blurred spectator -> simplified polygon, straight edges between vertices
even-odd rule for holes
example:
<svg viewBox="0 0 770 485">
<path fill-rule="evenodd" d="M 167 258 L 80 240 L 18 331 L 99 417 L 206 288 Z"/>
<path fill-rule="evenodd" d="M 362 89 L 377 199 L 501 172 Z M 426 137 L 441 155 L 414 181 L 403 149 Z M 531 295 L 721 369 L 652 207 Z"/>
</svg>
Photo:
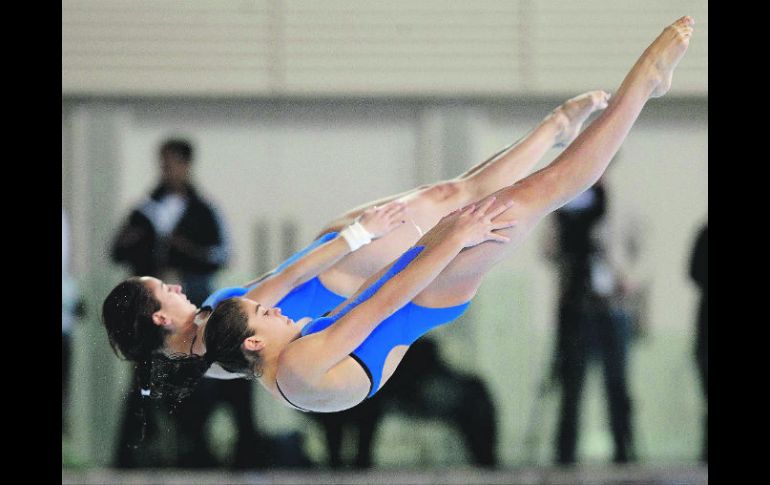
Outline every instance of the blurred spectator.
<svg viewBox="0 0 770 485">
<path fill-rule="evenodd" d="M 700 294 L 700 299 L 696 325 L 695 356 L 705 403 L 704 409 L 701 460 L 708 464 L 708 231 L 707 223 L 698 233 L 691 257 L 689 269 L 689 275 L 698 287 Z"/>
<path fill-rule="evenodd" d="M 633 291 L 629 276 L 612 256 L 610 246 L 617 244 L 618 234 L 607 230 L 607 195 L 603 179 L 557 211 L 554 220 L 557 233 L 547 254 L 557 265 L 560 282 L 559 288 L 558 321 L 552 376 L 561 388 L 561 402 L 556 444 L 556 461 L 560 464 L 572 464 L 576 462 L 576 447 L 578 439 L 580 405 L 587 367 L 596 357 L 601 359 L 610 423 L 614 446 L 613 462 L 623 463 L 633 459 L 632 405 L 628 390 L 627 375 L 628 346 L 632 333 L 632 317 L 628 304 Z M 631 239 L 627 249 L 634 257 L 638 256 L 638 242 Z"/>
<path fill-rule="evenodd" d="M 437 347 L 433 339 L 422 337 L 410 347 L 396 372 L 378 394 L 351 409 L 336 413 L 319 413 L 311 415 L 324 426 L 330 467 L 339 468 L 343 466 L 341 455 L 343 430 L 347 427 L 357 431 L 357 451 L 352 465 L 356 468 L 368 468 L 372 466 L 372 444 L 376 436 L 377 427 L 384 413 L 395 412 L 418 418 L 438 419 L 453 427 L 462 435 L 472 463 L 477 466 L 493 467 L 497 465 L 496 447 L 497 443 L 496 410 L 484 383 L 476 376 L 456 372 L 440 360 Z"/>
<path fill-rule="evenodd" d="M 154 276 L 169 282 L 180 282 L 187 297 L 198 307 L 213 290 L 213 277 L 226 264 L 230 250 L 225 223 L 212 203 L 204 198 L 191 182 L 191 166 L 193 162 L 193 148 L 187 140 L 169 139 L 159 149 L 161 180 L 149 196 L 132 210 L 126 222 L 117 234 L 112 247 L 113 261 L 128 264 L 133 275 Z M 119 467 L 153 466 L 208 467 L 218 466 L 205 438 L 205 424 L 218 402 L 227 402 L 232 408 L 238 433 L 234 458 L 230 463 L 233 467 L 246 468 L 259 466 L 259 456 L 253 452 L 259 441 L 252 418 L 252 386 L 244 379 L 224 380 L 205 378 L 191 396 L 175 408 L 172 415 L 166 408 L 153 406 L 148 416 L 148 436 L 163 440 L 157 433 L 171 431 L 168 426 L 157 426 L 156 419 L 173 421 L 175 433 L 171 440 L 176 446 L 176 456 L 172 463 L 158 463 L 159 457 L 138 448 L 151 446 L 138 435 L 142 431 L 140 395 L 134 383 L 129 390 L 117 450 L 115 465 Z M 133 445 L 141 440 L 140 447 Z"/>
<path fill-rule="evenodd" d="M 62 333 L 62 434 L 67 433 L 67 409 L 69 405 L 69 378 L 71 366 L 71 335 L 74 322 L 82 305 L 79 305 L 77 284 L 70 273 L 70 242 L 69 225 L 65 211 L 62 206 Z"/>
</svg>

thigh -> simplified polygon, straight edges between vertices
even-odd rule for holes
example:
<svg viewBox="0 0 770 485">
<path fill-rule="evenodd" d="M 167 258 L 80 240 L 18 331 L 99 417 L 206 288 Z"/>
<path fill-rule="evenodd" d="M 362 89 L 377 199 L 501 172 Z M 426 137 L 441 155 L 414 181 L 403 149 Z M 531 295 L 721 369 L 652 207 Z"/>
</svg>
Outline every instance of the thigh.
<svg viewBox="0 0 770 485">
<path fill-rule="evenodd" d="M 507 243 L 488 241 L 476 246 L 461 251 L 454 259 L 413 301 L 419 305 L 431 307 L 444 307 L 457 305 L 468 301 L 474 297 L 487 273 L 502 260 L 511 254 L 519 247 L 534 228 L 541 218 L 531 218 L 527 220 L 522 213 L 520 218 L 516 211 L 515 205 L 498 217 L 504 220 L 519 220 L 517 226 L 499 231 L 511 240 Z"/>
<path fill-rule="evenodd" d="M 408 193 L 399 199 L 407 204 L 407 216 L 403 225 L 381 238 L 361 248 L 345 257 L 320 276 L 321 281 L 332 291 L 348 296 L 354 294 L 364 281 L 399 257 L 402 253 L 415 244 L 423 234 L 432 228 L 444 215 L 469 202 L 465 182 L 459 181 L 448 181 L 430 185 Z"/>
</svg>

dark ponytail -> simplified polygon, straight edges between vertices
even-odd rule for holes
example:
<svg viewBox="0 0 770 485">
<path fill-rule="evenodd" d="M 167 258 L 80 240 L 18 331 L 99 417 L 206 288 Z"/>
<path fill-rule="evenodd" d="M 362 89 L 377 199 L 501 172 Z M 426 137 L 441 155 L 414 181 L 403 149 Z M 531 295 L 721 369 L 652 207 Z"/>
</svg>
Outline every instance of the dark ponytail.
<svg viewBox="0 0 770 485">
<path fill-rule="evenodd" d="M 149 412 L 150 400 L 150 392 L 149 388 L 151 363 L 147 360 L 134 362 L 134 367 L 133 380 L 131 384 L 131 393 L 136 393 L 128 399 L 136 399 L 138 404 L 134 412 L 140 424 L 138 439 L 130 441 L 127 445 L 133 448 L 137 448 L 144 440 L 148 422 L 147 417 Z"/>
<path fill-rule="evenodd" d="M 185 354 L 175 354 L 168 356 L 160 352 L 154 352 L 150 359 L 135 362 L 134 371 L 134 380 L 130 391 L 137 394 L 133 397 L 138 399 L 138 406 L 135 413 L 140 423 L 140 430 L 138 440 L 130 445 L 135 448 L 139 446 L 144 439 L 148 422 L 147 418 L 151 407 L 157 407 L 161 403 L 169 413 L 174 413 L 185 399 L 190 396 L 201 379 L 211 364 L 205 357 Z"/>
<path fill-rule="evenodd" d="M 194 392 L 195 388 L 211 365 L 211 361 L 206 356 L 178 353 L 167 355 L 159 352 L 152 355 L 149 378 L 149 394 L 152 399 L 162 401 L 173 409 Z"/>
</svg>

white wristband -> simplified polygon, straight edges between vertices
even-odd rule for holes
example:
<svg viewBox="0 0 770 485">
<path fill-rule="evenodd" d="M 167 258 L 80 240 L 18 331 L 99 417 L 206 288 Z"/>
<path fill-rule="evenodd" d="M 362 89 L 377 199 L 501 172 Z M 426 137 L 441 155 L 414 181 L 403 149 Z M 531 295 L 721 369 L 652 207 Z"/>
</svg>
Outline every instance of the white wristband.
<svg viewBox="0 0 770 485">
<path fill-rule="evenodd" d="M 341 231 L 340 235 L 346 240 L 352 252 L 363 246 L 370 243 L 372 240 L 372 235 L 357 221 L 356 221 Z"/>
</svg>

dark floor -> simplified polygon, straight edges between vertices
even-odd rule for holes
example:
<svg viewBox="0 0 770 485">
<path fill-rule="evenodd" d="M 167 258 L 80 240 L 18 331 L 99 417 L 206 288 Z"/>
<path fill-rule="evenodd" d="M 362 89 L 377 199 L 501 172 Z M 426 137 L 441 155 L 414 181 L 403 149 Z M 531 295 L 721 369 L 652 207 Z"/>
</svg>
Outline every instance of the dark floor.
<svg viewBox="0 0 770 485">
<path fill-rule="evenodd" d="M 282 484 L 370 484 L 374 485 L 411 484 L 415 485 L 430 484 L 462 485 L 481 484 L 539 485 L 699 485 L 708 483 L 708 468 L 696 465 L 667 466 L 638 465 L 634 466 L 586 466 L 571 468 L 559 468 L 535 467 L 492 471 L 470 468 L 464 468 L 418 471 L 381 470 L 365 472 L 297 471 L 280 471 L 233 473 L 222 471 L 164 470 L 119 471 L 106 469 L 76 472 L 62 470 L 62 484 Z"/>
</svg>

